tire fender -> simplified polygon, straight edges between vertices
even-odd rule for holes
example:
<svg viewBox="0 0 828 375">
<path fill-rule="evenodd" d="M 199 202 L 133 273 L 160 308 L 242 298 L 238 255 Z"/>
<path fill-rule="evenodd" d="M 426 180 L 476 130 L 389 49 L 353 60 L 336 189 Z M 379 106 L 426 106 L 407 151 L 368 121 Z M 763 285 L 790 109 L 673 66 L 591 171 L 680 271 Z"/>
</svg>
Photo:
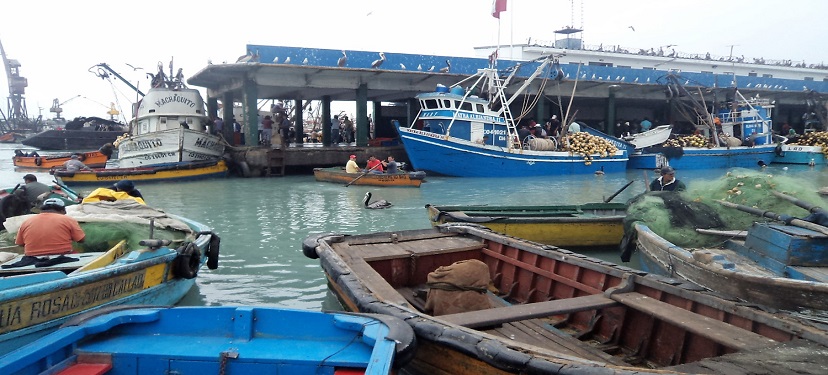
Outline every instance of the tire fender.
<svg viewBox="0 0 828 375">
<path fill-rule="evenodd" d="M 201 254 L 199 248 L 191 242 L 183 243 L 179 248 L 176 249 L 178 255 L 173 262 L 173 271 L 176 276 L 187 279 L 192 279 L 196 277 L 201 263 Z"/>
</svg>

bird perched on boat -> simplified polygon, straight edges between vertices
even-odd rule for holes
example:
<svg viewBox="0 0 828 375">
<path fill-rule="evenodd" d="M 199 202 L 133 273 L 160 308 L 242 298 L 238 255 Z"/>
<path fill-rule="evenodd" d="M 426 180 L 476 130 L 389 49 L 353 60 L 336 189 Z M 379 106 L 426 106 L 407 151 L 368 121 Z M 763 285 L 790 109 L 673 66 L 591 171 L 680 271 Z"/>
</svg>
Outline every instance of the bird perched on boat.
<svg viewBox="0 0 828 375">
<path fill-rule="evenodd" d="M 308 65 L 309 63 L 309 62 L 308 58 L 305 58 L 302 62 L 303 65 Z"/>
<path fill-rule="evenodd" d="M 278 63 L 279 61 L 279 57 L 277 56 L 271 61 L 274 63 Z"/>
<path fill-rule="evenodd" d="M 402 63 L 399 64 L 399 65 L 402 70 L 405 70 L 406 68 L 406 66 Z"/>
<path fill-rule="evenodd" d="M 422 71 L 422 69 L 423 69 L 421 64 L 418 64 L 417 69 L 418 71 Z"/>
<path fill-rule="evenodd" d="M 290 56 L 288 56 L 285 60 L 284 64 L 285 63 L 286 64 L 290 64 L 291 60 Z"/>
<path fill-rule="evenodd" d="M 379 52 L 379 54 L 380 58 L 372 62 L 371 67 L 372 68 L 379 68 L 386 60 L 385 54 L 383 52 Z"/>
<path fill-rule="evenodd" d="M 255 54 L 251 51 L 248 50 L 248 53 L 239 57 L 236 62 L 239 63 L 258 62 L 259 60 L 259 52 L 260 51 L 256 50 Z"/>
<path fill-rule="evenodd" d="M 345 51 L 343 49 L 342 52 L 342 56 L 338 59 L 337 64 L 340 67 L 345 67 L 347 63 L 348 58 Z"/>
<path fill-rule="evenodd" d="M 450 60 L 447 59 L 446 62 L 447 66 L 440 69 L 439 72 L 442 73 L 446 73 L 450 72 L 451 67 L 451 63 Z"/>
<path fill-rule="evenodd" d="M 366 192 L 365 197 L 364 195 L 363 201 L 365 208 L 370 209 L 384 209 L 392 206 L 392 204 L 387 201 L 383 199 L 374 202 L 370 202 L 372 196 L 372 192 Z"/>
<path fill-rule="evenodd" d="M 430 72 L 432 72 L 435 68 L 435 66 L 433 65 L 427 70 Z"/>
</svg>

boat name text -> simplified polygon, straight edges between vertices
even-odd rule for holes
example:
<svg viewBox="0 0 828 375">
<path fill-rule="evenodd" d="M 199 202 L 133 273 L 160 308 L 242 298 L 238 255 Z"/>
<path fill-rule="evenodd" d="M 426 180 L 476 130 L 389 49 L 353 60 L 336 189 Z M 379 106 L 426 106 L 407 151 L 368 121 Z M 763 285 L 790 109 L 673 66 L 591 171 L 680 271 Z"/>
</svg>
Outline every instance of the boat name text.
<svg viewBox="0 0 828 375">
<path fill-rule="evenodd" d="M 122 143 L 120 151 L 134 151 L 150 149 L 154 148 L 163 147 L 163 141 L 159 138 L 154 138 L 156 139 L 140 140 L 124 143 Z"/>
<path fill-rule="evenodd" d="M 155 102 L 155 105 L 158 107 L 171 103 L 183 103 L 191 108 L 195 108 L 196 104 L 195 102 L 188 98 L 181 96 L 177 94 L 174 94 L 160 99 Z"/>
</svg>

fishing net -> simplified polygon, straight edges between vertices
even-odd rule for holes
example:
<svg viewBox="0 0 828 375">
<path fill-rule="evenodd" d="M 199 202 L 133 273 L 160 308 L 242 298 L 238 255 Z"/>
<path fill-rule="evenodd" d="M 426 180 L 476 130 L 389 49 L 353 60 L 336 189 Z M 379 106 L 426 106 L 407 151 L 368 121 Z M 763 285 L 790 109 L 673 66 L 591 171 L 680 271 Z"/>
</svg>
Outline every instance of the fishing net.
<svg viewBox="0 0 828 375">
<path fill-rule="evenodd" d="M 691 248 L 715 246 L 723 241 L 722 236 L 703 235 L 696 232 L 696 228 L 723 230 L 746 230 L 755 222 L 772 220 L 732 208 L 723 206 L 715 201 L 720 200 L 785 215 L 801 218 L 808 216 L 808 211 L 773 195 L 774 190 L 786 194 L 815 206 L 825 205 L 823 199 L 816 193 L 817 187 L 806 180 L 774 175 L 767 173 L 745 169 L 733 169 L 720 178 L 706 181 L 696 180 L 687 183 L 688 189 L 682 193 L 666 192 L 652 192 L 635 197 L 630 201 L 625 224 L 625 232 L 631 232 L 633 222 L 640 221 L 646 223 L 650 229 L 663 238 L 679 246 Z"/>
<path fill-rule="evenodd" d="M 108 250 L 122 240 L 127 240 L 127 249 L 138 249 L 143 247 L 138 244 L 142 240 L 150 239 L 149 226 L 135 223 L 95 222 L 79 223 L 87 236 L 83 243 L 76 244 L 75 250 L 82 252 L 103 252 Z M 166 239 L 180 242 L 185 240 L 185 233 L 177 231 L 155 228 L 152 238 L 157 239 Z"/>
</svg>

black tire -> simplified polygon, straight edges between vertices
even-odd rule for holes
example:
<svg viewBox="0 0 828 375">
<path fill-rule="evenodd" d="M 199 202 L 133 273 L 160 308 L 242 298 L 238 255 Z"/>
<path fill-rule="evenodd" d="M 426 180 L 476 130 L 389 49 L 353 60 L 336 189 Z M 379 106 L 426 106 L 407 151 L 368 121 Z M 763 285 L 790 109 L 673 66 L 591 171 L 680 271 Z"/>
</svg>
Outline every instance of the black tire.
<svg viewBox="0 0 828 375">
<path fill-rule="evenodd" d="M 206 254 L 208 258 L 207 261 L 207 265 L 209 269 L 213 270 L 218 268 L 219 255 L 220 249 L 220 237 L 214 233 L 210 233 L 211 237 L 208 250 Z"/>
<path fill-rule="evenodd" d="M 196 245 L 190 242 L 183 244 L 177 249 L 178 255 L 173 262 L 173 271 L 176 276 L 187 279 L 192 279 L 196 277 L 201 263 L 201 255 L 200 251 Z"/>
<path fill-rule="evenodd" d="M 39 157 L 35 157 L 34 161 L 37 166 L 41 166 L 42 164 L 42 159 L 38 156 Z"/>
</svg>

